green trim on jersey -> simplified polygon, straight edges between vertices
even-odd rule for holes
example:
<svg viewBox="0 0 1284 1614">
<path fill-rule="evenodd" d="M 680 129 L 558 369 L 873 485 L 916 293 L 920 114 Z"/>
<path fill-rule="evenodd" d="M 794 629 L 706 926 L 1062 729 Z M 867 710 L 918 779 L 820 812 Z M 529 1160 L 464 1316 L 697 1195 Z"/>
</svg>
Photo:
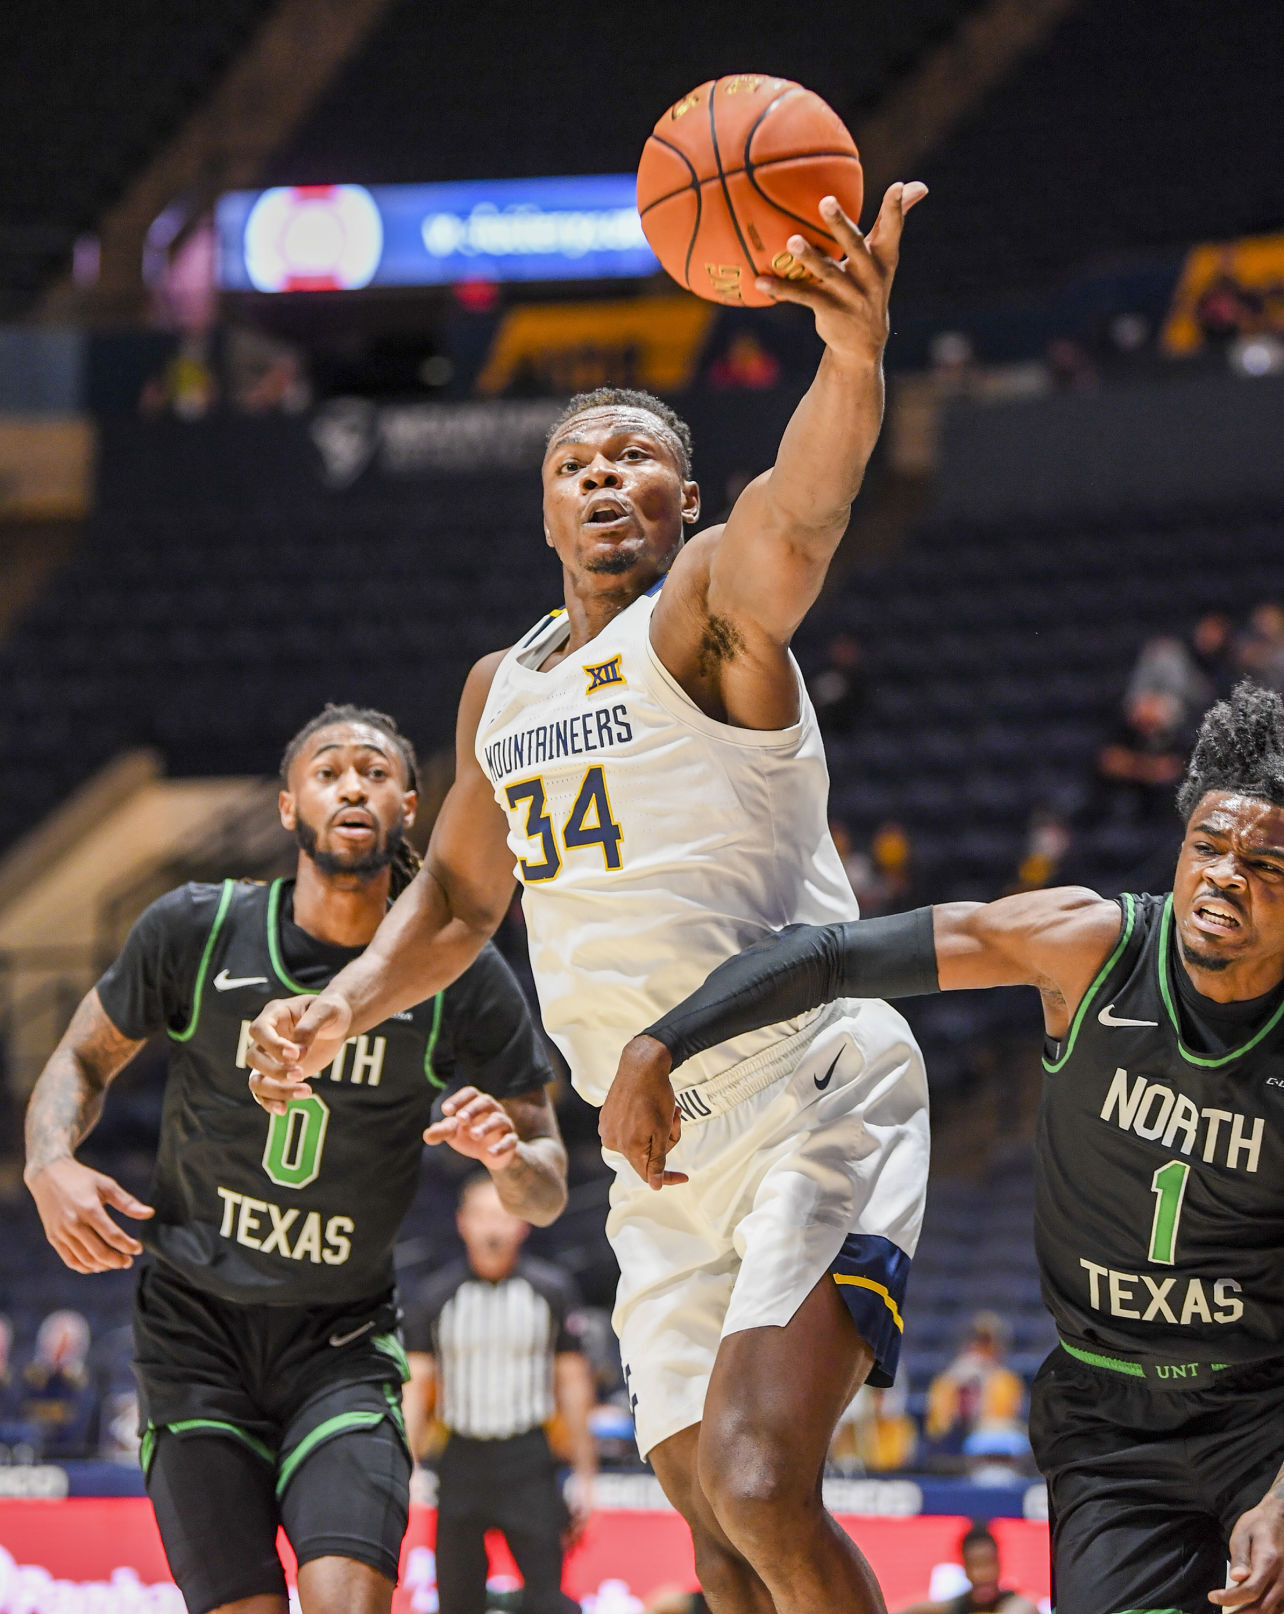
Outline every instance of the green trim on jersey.
<svg viewBox="0 0 1284 1614">
<path fill-rule="evenodd" d="M 232 900 L 235 884 L 234 880 L 228 879 L 223 882 L 223 889 L 218 908 L 196 974 L 191 1015 L 188 1025 L 180 1032 L 169 1030 L 168 1034 L 175 1042 L 187 1042 L 195 1034 L 200 1016 L 205 977 L 221 929 Z"/>
<path fill-rule="evenodd" d="M 1133 897 L 1126 893 L 1122 896 L 1124 915 L 1121 934 L 1113 950 L 1090 985 L 1075 1013 L 1060 1054 L 1053 1062 L 1043 1057 L 1043 1068 L 1050 1074 L 1055 1074 L 1065 1065 L 1073 1052 L 1074 1044 L 1089 1006 L 1124 952 L 1135 925 L 1135 906 Z"/>
<path fill-rule="evenodd" d="M 226 1421 L 196 1418 L 158 1426 L 149 1424 L 142 1437 L 139 1456 L 145 1478 L 148 1474 L 154 1454 L 157 1435 L 165 1428 L 178 1435 L 194 1431 L 203 1431 L 229 1436 L 239 1441 L 270 1465 L 276 1466 L 276 1454 L 268 1445 L 238 1426 Z"/>
<path fill-rule="evenodd" d="M 409 1382 L 411 1375 L 408 1360 L 404 1347 L 396 1334 L 391 1332 L 374 1336 L 371 1342 L 375 1349 L 388 1356 L 396 1365 L 400 1373 L 402 1383 Z"/>
<path fill-rule="evenodd" d="M 1090 1365 L 1130 1376 L 1145 1378 L 1145 1368 L 1139 1363 L 1086 1351 L 1071 1345 L 1062 1339 L 1062 1349 L 1076 1359 Z"/>
<path fill-rule="evenodd" d="M 279 1500 L 301 1463 L 322 1443 L 329 1438 L 353 1429 L 370 1429 L 383 1422 L 386 1413 L 376 1410 L 355 1410 L 335 1415 L 318 1425 L 307 1434 L 279 1465 L 275 1491 Z"/>
<path fill-rule="evenodd" d="M 273 881 L 270 890 L 266 918 L 267 942 L 272 968 L 282 983 L 295 995 L 318 995 L 318 989 L 309 988 L 294 981 L 286 970 L 280 949 L 278 933 L 278 922 L 281 894 L 285 879 L 281 877 Z"/>
<path fill-rule="evenodd" d="M 444 994 L 440 992 L 434 996 L 433 1016 L 431 1026 L 425 1047 L 424 1062 L 424 1073 L 429 1082 L 444 1091 L 448 1084 L 436 1075 L 433 1060 L 435 1049 L 439 1036 L 442 1022 L 444 1005 L 443 1000 Z"/>
<path fill-rule="evenodd" d="M 1278 1025 L 1284 1015 L 1284 995 L 1274 1013 L 1249 1040 L 1237 1048 L 1218 1056 L 1207 1056 L 1198 1054 L 1189 1049 L 1182 1038 L 1180 1024 L 1169 983 L 1170 952 L 1173 915 L 1173 898 L 1171 894 L 1166 899 L 1162 913 L 1158 957 L 1159 989 L 1168 1015 L 1176 1034 L 1179 1052 L 1186 1062 L 1199 1068 L 1212 1069 L 1219 1068 L 1242 1058 L 1266 1038 Z"/>
<path fill-rule="evenodd" d="M 1089 1365 L 1131 1377 L 1150 1378 L 1156 1376 L 1143 1362 L 1091 1352 L 1072 1345 L 1061 1337 L 1060 1344 L 1062 1349 L 1072 1357 Z M 1218 1373 L 1226 1370 L 1232 1364 L 1214 1362 L 1206 1364 L 1191 1364 L 1201 1368 L 1206 1365 L 1209 1372 Z M 1166 1381 L 1166 1388 L 1179 1389 L 1181 1385 Z M 1170 1366 L 1167 1363 L 1151 1365 Z"/>
</svg>

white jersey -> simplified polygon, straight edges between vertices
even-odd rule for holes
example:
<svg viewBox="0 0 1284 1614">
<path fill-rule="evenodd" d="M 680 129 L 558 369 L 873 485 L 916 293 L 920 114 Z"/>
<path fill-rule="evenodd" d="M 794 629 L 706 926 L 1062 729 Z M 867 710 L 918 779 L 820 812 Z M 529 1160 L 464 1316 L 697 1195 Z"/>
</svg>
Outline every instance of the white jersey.
<svg viewBox="0 0 1284 1614">
<path fill-rule="evenodd" d="M 800 719 L 786 730 L 755 731 L 719 723 L 700 711 L 658 659 L 648 635 L 659 585 L 615 617 L 595 639 L 545 673 L 537 668 L 570 634 L 565 612 L 553 612 L 507 653 L 498 668 L 477 730 L 476 753 L 506 814 L 528 929 L 530 955 L 545 1027 L 569 1063 L 575 1088 L 592 1104 L 604 1101 L 624 1043 L 700 985 L 713 967 L 768 934 L 794 922 L 821 924 L 858 918 L 858 907 L 827 827 L 828 773 L 817 721 L 796 663 Z M 702 1082 L 790 1037 L 815 1017 L 757 1030 L 705 1052 L 683 1066 L 682 1086 Z"/>
</svg>

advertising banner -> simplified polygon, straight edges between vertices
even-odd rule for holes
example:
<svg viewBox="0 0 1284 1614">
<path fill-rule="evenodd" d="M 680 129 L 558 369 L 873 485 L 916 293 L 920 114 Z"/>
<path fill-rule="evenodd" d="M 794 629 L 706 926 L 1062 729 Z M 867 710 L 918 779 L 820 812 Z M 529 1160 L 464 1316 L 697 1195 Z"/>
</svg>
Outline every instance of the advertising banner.
<svg viewBox="0 0 1284 1614">
<path fill-rule="evenodd" d="M 184 1603 L 170 1580 L 150 1504 L 138 1498 L 76 1498 L 65 1500 L 0 1500 L 0 1614 L 184 1614 Z M 600 1510 L 566 1565 L 565 1588 L 591 1614 L 641 1614 L 653 1595 L 665 1588 L 696 1586 L 687 1527 L 672 1510 Z M 970 1521 L 964 1517 L 872 1518 L 843 1515 L 840 1521 L 869 1557 L 891 1609 L 926 1597 L 939 1566 L 957 1566 L 957 1546 Z M 1026 1520 L 998 1519 L 991 1524 L 1000 1547 L 1004 1583 L 1045 1604 L 1049 1594 L 1047 1526 Z M 435 1568 L 435 1510 L 415 1505 L 402 1555 L 402 1579 L 394 1603 L 394 1614 L 434 1614 L 437 1608 Z M 498 1589 L 519 1585 L 515 1567 L 500 1538 L 490 1539 L 492 1584 Z"/>
<path fill-rule="evenodd" d="M 632 173 L 416 185 L 312 185 L 225 194 L 217 203 L 218 281 L 223 290 L 271 292 L 342 291 L 372 287 L 447 284 L 468 280 L 537 281 L 651 275 L 659 266 L 642 233 Z"/>
</svg>

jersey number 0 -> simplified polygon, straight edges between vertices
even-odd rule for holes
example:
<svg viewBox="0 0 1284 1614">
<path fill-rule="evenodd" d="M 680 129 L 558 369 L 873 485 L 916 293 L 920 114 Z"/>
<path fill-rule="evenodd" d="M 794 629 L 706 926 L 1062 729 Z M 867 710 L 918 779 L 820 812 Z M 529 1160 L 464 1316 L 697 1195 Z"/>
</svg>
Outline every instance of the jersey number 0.
<svg viewBox="0 0 1284 1614">
<path fill-rule="evenodd" d="M 606 870 L 618 870 L 621 866 L 619 846 L 624 834 L 612 814 L 602 767 L 596 764 L 588 770 L 562 829 L 561 842 L 568 851 L 595 846 L 600 847 Z M 529 839 L 540 839 L 542 856 L 540 860 L 518 859 L 525 883 L 542 883 L 556 878 L 562 865 L 556 829 L 546 810 L 547 800 L 544 782 L 539 776 L 510 785 L 505 792 L 509 807 L 515 811 L 526 802 L 524 833 Z"/>
</svg>

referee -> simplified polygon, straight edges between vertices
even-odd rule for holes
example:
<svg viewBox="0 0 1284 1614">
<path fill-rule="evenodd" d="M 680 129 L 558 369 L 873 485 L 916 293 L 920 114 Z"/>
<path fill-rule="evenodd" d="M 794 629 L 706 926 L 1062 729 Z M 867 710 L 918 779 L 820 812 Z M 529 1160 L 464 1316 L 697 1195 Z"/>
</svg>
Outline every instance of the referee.
<svg viewBox="0 0 1284 1614">
<path fill-rule="evenodd" d="M 576 1295 L 567 1275 L 520 1252 L 530 1227 L 504 1207 L 489 1176 L 479 1174 L 464 1183 L 456 1219 L 465 1250 L 465 1258 L 430 1278 L 410 1309 L 406 1335 L 412 1381 L 405 1388 L 406 1429 L 415 1455 L 422 1455 L 432 1404 L 449 1437 L 438 1461 L 437 1575 L 441 1614 L 485 1614 L 487 1563 L 484 1535 L 489 1528 L 503 1532 L 524 1581 L 523 1614 L 578 1614 L 578 1605 L 561 1591 L 563 1548 L 587 1523 L 596 1458 L 588 1421 L 594 1398 L 591 1371 L 571 1328 Z M 570 1509 L 562 1496 L 545 1427 L 556 1417 L 564 1430 L 574 1463 Z"/>
</svg>

